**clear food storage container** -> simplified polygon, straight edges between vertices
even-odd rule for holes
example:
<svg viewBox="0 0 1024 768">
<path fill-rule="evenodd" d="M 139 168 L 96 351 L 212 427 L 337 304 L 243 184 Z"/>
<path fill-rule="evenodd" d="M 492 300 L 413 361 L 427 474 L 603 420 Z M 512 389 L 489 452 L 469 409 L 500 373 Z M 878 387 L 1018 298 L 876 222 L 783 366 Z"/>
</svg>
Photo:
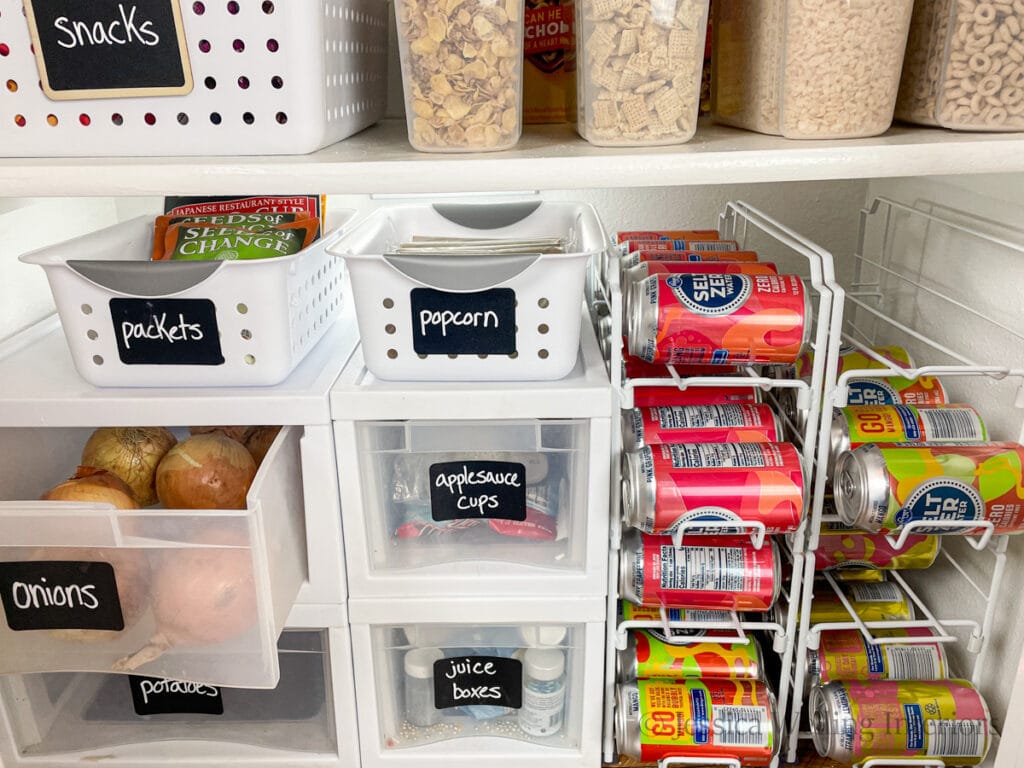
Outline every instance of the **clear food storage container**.
<svg viewBox="0 0 1024 768">
<path fill-rule="evenodd" d="M 273 690 L 222 687 L 161 678 L 77 672 L 13 675 L 0 678 L 0 724 L 6 716 L 9 749 L 0 748 L 6 766 L 83 764 L 100 760 L 106 765 L 175 765 L 194 760 L 208 762 L 250 760 L 261 765 L 293 766 L 297 763 L 312 766 L 337 764 L 338 757 L 355 738 L 343 720 L 336 722 L 336 711 L 352 712 L 354 694 L 346 667 L 352 662 L 347 628 L 313 631 L 285 630 L 276 646 L 282 678 Z M 336 691 L 332 674 L 337 669 L 348 684 Z"/>
<path fill-rule="evenodd" d="M 576 13 L 578 60 L 578 105 L 577 130 L 589 143 L 605 146 L 637 146 L 681 143 L 690 140 L 695 132 L 699 108 L 709 2 L 702 0 L 576 0 Z"/>
<path fill-rule="evenodd" d="M 797 139 L 834 139 L 873 136 L 885 132 L 891 125 L 912 8 L 913 0 L 715 0 L 713 7 L 713 110 L 716 122 L 751 130 Z"/>
<path fill-rule="evenodd" d="M 409 140 L 415 150 L 435 152 L 462 152 L 499 150 L 511 147 L 518 141 L 521 132 L 524 20 L 524 0 L 396 0 L 395 7 Z"/>
<path fill-rule="evenodd" d="M 38 156 L 275 155 L 308 153 L 352 135 L 383 117 L 386 101 L 387 43 L 387 7 L 377 0 L 305 0 L 301 3 L 252 0 L 147 3 L 145 7 L 103 3 L 36 3 L 27 15 L 20 0 L 0 0 L 0 155 L 16 157 Z M 122 15 L 133 22 L 138 38 L 115 46 Z M 42 45 L 31 34 L 30 19 L 35 22 Z"/>
<path fill-rule="evenodd" d="M 92 429 L 0 429 L 0 448 L 7 459 L 0 468 L 0 674 L 57 671 L 84 671 L 146 675 L 228 686 L 267 688 L 277 685 L 279 674 L 276 643 L 307 572 L 299 428 L 285 426 L 273 441 L 250 486 L 243 509 L 121 509 L 104 502 L 34 500 L 65 479 L 77 464 Z"/>
<path fill-rule="evenodd" d="M 982 131 L 1021 131 L 1024 127 L 1024 2 L 957 2 L 953 0 L 915 0 L 895 117 L 906 121 L 961 130 Z"/>
</svg>

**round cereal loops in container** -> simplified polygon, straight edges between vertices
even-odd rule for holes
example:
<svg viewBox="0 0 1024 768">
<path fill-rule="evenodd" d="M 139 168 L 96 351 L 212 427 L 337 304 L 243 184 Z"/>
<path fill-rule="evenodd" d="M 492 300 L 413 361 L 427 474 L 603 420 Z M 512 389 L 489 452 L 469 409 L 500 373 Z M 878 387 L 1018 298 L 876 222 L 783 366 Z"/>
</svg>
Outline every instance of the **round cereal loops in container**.
<svg viewBox="0 0 1024 768">
<path fill-rule="evenodd" d="M 576 0 L 578 110 L 577 131 L 592 144 L 607 146 L 636 146 L 684 143 L 694 136 L 698 114 L 709 2 L 705 0 Z"/>
<path fill-rule="evenodd" d="M 902 120 L 954 129 L 978 131 L 1024 131 L 1024 0 L 986 2 L 979 0 L 915 0 L 912 20 L 895 115 Z"/>
<path fill-rule="evenodd" d="M 913 0 L 714 0 L 713 110 L 717 122 L 794 139 L 833 139 L 872 136 L 885 132 L 892 122 Z"/>
<path fill-rule="evenodd" d="M 521 133 L 524 0 L 396 0 L 395 7 L 406 108 L 409 141 L 416 150 L 431 152 L 464 152 L 508 149 L 517 142 Z"/>
</svg>

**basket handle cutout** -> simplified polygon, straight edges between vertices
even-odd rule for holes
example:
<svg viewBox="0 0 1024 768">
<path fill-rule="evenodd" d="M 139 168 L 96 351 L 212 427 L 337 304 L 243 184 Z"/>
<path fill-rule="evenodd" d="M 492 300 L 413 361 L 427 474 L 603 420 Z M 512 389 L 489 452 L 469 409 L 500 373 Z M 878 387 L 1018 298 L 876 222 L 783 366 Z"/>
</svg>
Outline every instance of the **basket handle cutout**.
<svg viewBox="0 0 1024 768">
<path fill-rule="evenodd" d="M 542 201 L 533 201 L 510 203 L 466 204 L 453 203 L 447 204 L 434 204 L 433 208 L 438 214 L 452 222 L 466 228 L 481 230 L 505 228 L 516 224 L 531 215 L 542 205 Z"/>
<path fill-rule="evenodd" d="M 388 255 L 384 257 L 391 266 L 408 277 L 426 286 L 446 291 L 463 292 L 484 290 L 500 285 L 521 274 L 540 258 L 540 254 L 507 256 L 503 255 L 454 255 L 450 256 Z"/>
<path fill-rule="evenodd" d="M 69 260 L 67 266 L 88 280 L 106 289 L 127 295 L 140 296 L 166 296 L 176 294 L 198 285 L 210 277 L 225 262 L 215 261 L 144 262 Z"/>
</svg>

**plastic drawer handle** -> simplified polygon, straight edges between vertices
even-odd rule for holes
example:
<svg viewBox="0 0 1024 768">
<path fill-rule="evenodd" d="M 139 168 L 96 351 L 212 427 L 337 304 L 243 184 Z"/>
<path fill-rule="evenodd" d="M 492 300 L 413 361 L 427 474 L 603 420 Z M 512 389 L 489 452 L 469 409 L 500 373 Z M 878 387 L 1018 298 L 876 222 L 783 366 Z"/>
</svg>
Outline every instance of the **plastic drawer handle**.
<svg viewBox="0 0 1024 768">
<path fill-rule="evenodd" d="M 209 277 L 226 262 L 218 261 L 142 262 L 75 260 L 68 260 L 68 267 L 90 281 L 109 290 L 124 294 L 138 296 L 164 296 L 176 294 L 200 284 Z"/>
<path fill-rule="evenodd" d="M 388 255 L 384 257 L 391 266 L 408 277 L 426 286 L 448 291 L 479 291 L 502 284 L 521 274 L 541 257 L 536 255 L 482 255 L 478 256 Z"/>
<path fill-rule="evenodd" d="M 480 230 L 505 228 L 521 221 L 533 213 L 542 205 L 542 201 L 532 201 L 509 203 L 475 204 L 434 204 L 433 208 L 439 215 L 463 227 Z"/>
</svg>

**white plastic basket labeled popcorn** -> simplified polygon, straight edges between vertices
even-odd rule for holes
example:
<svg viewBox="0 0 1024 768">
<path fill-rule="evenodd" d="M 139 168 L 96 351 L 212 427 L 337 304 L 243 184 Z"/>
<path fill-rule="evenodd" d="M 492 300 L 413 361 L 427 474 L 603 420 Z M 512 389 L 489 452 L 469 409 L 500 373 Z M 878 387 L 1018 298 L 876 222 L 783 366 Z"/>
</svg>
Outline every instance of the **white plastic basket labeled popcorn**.
<svg viewBox="0 0 1024 768">
<path fill-rule="evenodd" d="M 554 380 L 568 375 L 576 364 L 581 330 L 584 283 L 588 259 L 608 246 L 603 230 L 594 208 L 578 203 L 533 201 L 496 204 L 462 204 L 406 205 L 379 209 L 329 248 L 330 253 L 347 261 L 366 366 L 378 378 L 392 380 Z M 532 243 L 542 240 L 558 242 L 549 252 L 531 251 Z"/>
</svg>

